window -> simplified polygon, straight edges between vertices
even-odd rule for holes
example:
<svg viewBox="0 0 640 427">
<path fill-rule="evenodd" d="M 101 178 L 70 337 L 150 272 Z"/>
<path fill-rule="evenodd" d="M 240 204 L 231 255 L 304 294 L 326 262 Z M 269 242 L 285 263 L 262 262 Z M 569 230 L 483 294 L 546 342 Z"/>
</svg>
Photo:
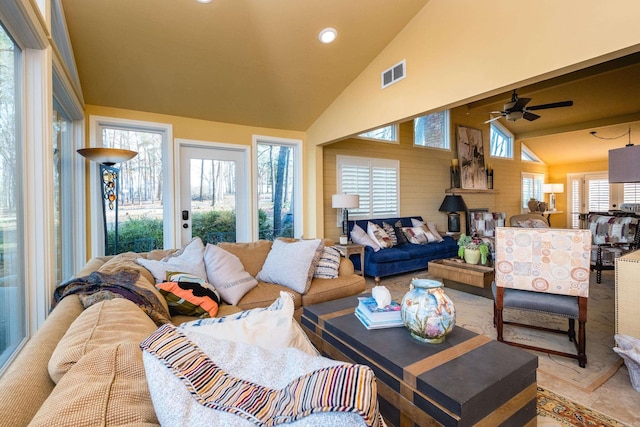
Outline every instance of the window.
<svg viewBox="0 0 640 427">
<path fill-rule="evenodd" d="M 524 161 L 538 163 L 543 163 L 541 159 L 536 156 L 525 144 L 521 144 L 521 160 Z"/>
<path fill-rule="evenodd" d="M 414 145 L 426 147 L 446 149 L 450 149 L 449 126 L 449 110 L 439 112 L 416 118 L 414 121 Z"/>
<path fill-rule="evenodd" d="M 254 142 L 257 158 L 257 170 L 256 177 L 257 181 L 258 219 L 258 239 L 274 240 L 279 237 L 293 237 L 302 235 L 300 174 L 301 158 L 301 141 L 278 138 L 260 137 L 254 136 Z"/>
<path fill-rule="evenodd" d="M 533 198 L 539 201 L 543 201 L 543 191 L 544 175 L 535 173 L 525 173 L 523 172 L 521 176 L 522 182 L 522 194 L 521 207 L 524 211 L 528 209 L 528 201 Z"/>
<path fill-rule="evenodd" d="M 21 51 L 0 24 L 0 154 L 0 252 L 0 371 L 17 350 L 27 335 L 26 315 L 27 301 L 23 269 L 24 235 L 22 226 L 23 212 L 22 195 L 24 191 L 20 181 L 22 163 L 21 148 L 24 144 L 19 131 L 21 96 L 20 86 L 21 68 Z"/>
<path fill-rule="evenodd" d="M 360 208 L 349 210 L 350 217 L 355 219 L 360 218 L 390 217 L 399 216 L 399 161 L 393 160 L 346 156 L 337 156 L 337 193 L 359 194 L 360 198 Z"/>
<path fill-rule="evenodd" d="M 640 203 L 640 183 L 623 183 L 623 203 Z"/>
<path fill-rule="evenodd" d="M 113 254 L 129 251 L 144 252 L 157 248 L 175 247 L 176 235 L 174 200 L 174 180 L 169 178 L 171 172 L 169 166 L 173 163 L 172 152 L 169 148 L 169 143 L 172 139 L 171 126 L 158 123 L 90 116 L 91 146 L 100 146 L 132 150 L 138 153 L 133 159 L 114 165 L 119 169 L 118 184 L 118 230 L 117 246 L 115 239 L 115 211 L 106 206 L 107 229 L 106 234 L 100 231 L 104 229 L 101 215 L 92 215 L 92 230 L 96 230 L 96 239 L 92 239 L 93 253 Z M 91 205 L 96 212 L 102 212 L 101 182 L 97 182 L 100 177 L 96 163 L 91 161 L 90 187 L 97 190 L 91 192 Z"/>
<path fill-rule="evenodd" d="M 359 137 L 367 139 L 371 139 L 379 141 L 390 142 L 398 143 L 398 125 L 394 124 L 380 128 L 369 131 L 358 135 Z"/>
<path fill-rule="evenodd" d="M 490 130 L 490 156 L 493 157 L 508 158 L 513 159 L 513 134 L 502 125 L 496 121 L 491 123 Z"/>
<path fill-rule="evenodd" d="M 54 97 L 53 104 L 53 183 L 54 207 L 53 211 L 54 219 L 54 242 L 55 252 L 54 256 L 55 272 L 55 281 L 58 285 L 73 274 L 72 256 L 73 252 L 73 213 L 69 209 L 72 205 L 73 196 L 72 192 L 74 188 L 73 179 L 70 175 L 69 165 L 64 153 L 68 151 L 72 143 L 71 138 L 71 121 Z"/>
</svg>

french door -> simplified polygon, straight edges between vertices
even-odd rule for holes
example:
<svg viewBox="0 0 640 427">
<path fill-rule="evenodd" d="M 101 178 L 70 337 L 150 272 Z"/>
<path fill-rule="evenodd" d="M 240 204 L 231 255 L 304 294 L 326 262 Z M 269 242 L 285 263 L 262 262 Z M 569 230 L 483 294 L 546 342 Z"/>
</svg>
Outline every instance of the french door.
<svg viewBox="0 0 640 427">
<path fill-rule="evenodd" d="M 248 151 L 224 145 L 194 144 L 184 141 L 180 146 L 180 208 L 179 217 L 181 242 L 183 245 L 198 235 L 204 243 L 235 242 L 245 242 L 251 239 L 251 227 L 249 207 Z"/>
</svg>

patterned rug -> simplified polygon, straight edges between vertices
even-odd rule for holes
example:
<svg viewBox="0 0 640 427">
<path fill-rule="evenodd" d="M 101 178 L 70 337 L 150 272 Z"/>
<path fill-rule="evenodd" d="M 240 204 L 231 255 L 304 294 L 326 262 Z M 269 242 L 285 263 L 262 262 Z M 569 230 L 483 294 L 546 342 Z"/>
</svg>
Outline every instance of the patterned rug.
<svg viewBox="0 0 640 427">
<path fill-rule="evenodd" d="M 604 415 L 575 403 L 548 390 L 538 387 L 537 390 L 537 423 L 538 427 L 564 426 L 574 427 L 625 427 L 625 425 L 615 420 Z"/>
</svg>

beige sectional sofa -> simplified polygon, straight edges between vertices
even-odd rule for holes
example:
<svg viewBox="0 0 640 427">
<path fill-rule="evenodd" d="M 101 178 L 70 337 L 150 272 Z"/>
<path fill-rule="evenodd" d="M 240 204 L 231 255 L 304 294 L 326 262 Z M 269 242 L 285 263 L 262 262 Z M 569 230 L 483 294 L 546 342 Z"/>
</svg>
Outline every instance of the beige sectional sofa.
<svg viewBox="0 0 640 427">
<path fill-rule="evenodd" d="M 74 294 L 63 298 L 52 311 L 42 327 L 28 342 L 0 379 L 0 426 L 49 425 L 53 426 L 96 425 L 158 425 L 145 377 L 139 343 L 158 327 L 134 302 L 119 298 L 102 301 L 85 309 L 78 295 Z M 258 285 L 245 294 L 236 305 L 220 304 L 218 317 L 257 307 L 267 307 L 280 296 L 280 291 L 287 291 L 294 295 L 295 317 L 299 318 L 303 306 L 358 294 L 365 290 L 365 278 L 354 274 L 354 267 L 349 260 L 341 258 L 337 277 L 330 279 L 314 278 L 304 295 L 279 284 L 258 281 Z M 139 271 L 138 282 L 155 292 L 154 279 L 150 272 L 133 261 L 142 254 L 129 254 L 91 259 L 75 277 L 86 277 L 93 272 L 112 273 L 124 269 Z M 249 243 L 224 243 L 219 246 L 238 257 L 247 272 L 252 276 L 257 276 L 271 251 L 272 241 L 258 241 Z M 154 251 L 141 256 L 151 260 L 160 260 L 176 251 Z M 174 314 L 170 321 L 176 325 L 196 318 Z"/>
</svg>

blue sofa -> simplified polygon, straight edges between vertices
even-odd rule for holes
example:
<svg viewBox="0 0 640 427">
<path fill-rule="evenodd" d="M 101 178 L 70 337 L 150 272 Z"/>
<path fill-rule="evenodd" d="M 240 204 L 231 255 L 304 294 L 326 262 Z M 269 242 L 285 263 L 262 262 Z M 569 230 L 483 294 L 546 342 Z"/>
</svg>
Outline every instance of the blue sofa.
<svg viewBox="0 0 640 427">
<path fill-rule="evenodd" d="M 450 236 L 443 236 L 444 241 L 430 243 L 422 245 L 409 243 L 396 246 L 391 248 L 381 249 L 376 252 L 369 246 L 365 246 L 364 267 L 365 275 L 374 277 L 377 285 L 381 277 L 427 269 L 429 261 L 457 256 L 458 247 L 456 241 Z M 348 227 L 350 233 L 355 223 L 366 232 L 369 221 L 382 226 L 383 221 L 393 226 L 399 220 L 404 227 L 412 227 L 411 217 L 423 221 L 419 215 L 410 217 L 390 218 L 349 221 Z M 361 269 L 360 256 L 350 257 L 356 269 Z"/>
</svg>

